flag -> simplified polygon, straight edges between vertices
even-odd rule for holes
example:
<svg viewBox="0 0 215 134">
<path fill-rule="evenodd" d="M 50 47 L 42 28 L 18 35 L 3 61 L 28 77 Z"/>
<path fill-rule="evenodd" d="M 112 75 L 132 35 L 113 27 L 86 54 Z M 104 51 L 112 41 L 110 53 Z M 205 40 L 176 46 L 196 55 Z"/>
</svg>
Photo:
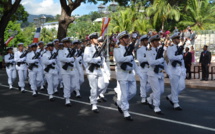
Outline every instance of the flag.
<svg viewBox="0 0 215 134">
<path fill-rule="evenodd" d="M 110 20 L 110 18 L 104 17 L 102 20 L 102 25 L 101 32 L 100 36 L 104 37 L 105 33 L 106 34 Z"/>
<path fill-rule="evenodd" d="M 38 27 L 34 36 L 33 43 L 38 43 L 39 41 L 40 34 L 41 28 L 39 26 L 39 29 Z"/>
<path fill-rule="evenodd" d="M 5 46 L 8 46 L 9 42 L 13 39 L 15 38 L 12 36 L 5 42 Z"/>
</svg>

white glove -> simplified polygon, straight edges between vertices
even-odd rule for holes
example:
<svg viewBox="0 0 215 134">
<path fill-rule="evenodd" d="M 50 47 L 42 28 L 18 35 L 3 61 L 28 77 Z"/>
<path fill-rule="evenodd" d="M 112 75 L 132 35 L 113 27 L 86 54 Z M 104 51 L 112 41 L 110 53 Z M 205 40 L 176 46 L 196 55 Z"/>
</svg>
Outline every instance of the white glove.
<svg viewBox="0 0 215 134">
<path fill-rule="evenodd" d="M 74 58 L 72 57 L 73 58 L 68 58 L 68 62 L 74 62 Z"/>
<path fill-rule="evenodd" d="M 49 61 L 52 63 L 56 63 L 56 60 L 53 59 Z"/>
<path fill-rule="evenodd" d="M 161 59 L 158 59 L 160 63 L 163 63 L 164 62 L 164 58 L 159 58 Z"/>
<path fill-rule="evenodd" d="M 94 58 L 96 64 L 97 63 L 101 62 L 101 57 L 96 57 L 98 58 Z"/>
<path fill-rule="evenodd" d="M 34 63 L 38 62 L 37 63 L 40 61 L 38 59 L 34 59 Z"/>
<path fill-rule="evenodd" d="M 26 61 L 26 57 L 22 57 L 24 58 L 20 59 L 20 62 L 22 62 Z"/>
<path fill-rule="evenodd" d="M 133 56 L 131 55 L 125 57 L 129 57 L 127 58 L 131 61 L 133 61 Z"/>
<path fill-rule="evenodd" d="M 179 58 L 180 60 L 183 59 L 183 55 L 179 55 Z"/>
</svg>

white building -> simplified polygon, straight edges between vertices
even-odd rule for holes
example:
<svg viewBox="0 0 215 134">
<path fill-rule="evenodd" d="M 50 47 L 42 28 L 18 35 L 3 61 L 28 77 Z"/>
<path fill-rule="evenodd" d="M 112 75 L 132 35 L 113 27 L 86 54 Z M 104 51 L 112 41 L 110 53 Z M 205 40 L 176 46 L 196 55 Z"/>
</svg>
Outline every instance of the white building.
<svg viewBox="0 0 215 134">
<path fill-rule="evenodd" d="M 58 22 L 50 22 L 48 23 L 44 23 L 43 28 L 49 29 L 53 29 L 58 30 Z"/>
</svg>

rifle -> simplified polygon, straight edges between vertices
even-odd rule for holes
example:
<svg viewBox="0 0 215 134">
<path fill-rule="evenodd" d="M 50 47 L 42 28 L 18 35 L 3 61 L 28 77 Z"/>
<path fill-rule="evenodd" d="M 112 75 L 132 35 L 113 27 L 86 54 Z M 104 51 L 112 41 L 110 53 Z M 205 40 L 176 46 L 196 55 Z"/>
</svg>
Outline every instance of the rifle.
<svg viewBox="0 0 215 134">
<path fill-rule="evenodd" d="M 184 47 L 186 43 L 187 40 L 187 38 L 182 46 L 179 46 L 179 47 L 175 53 L 175 56 L 183 54 Z M 178 61 L 176 60 L 172 62 L 172 66 L 175 67 L 176 67 L 177 63 L 181 65 L 180 66 L 182 65 L 181 61 Z"/>
<path fill-rule="evenodd" d="M 97 50 L 94 54 L 92 58 L 101 57 L 102 52 L 104 51 L 107 43 L 107 38 L 102 45 L 101 49 Z M 93 72 L 96 66 L 97 69 L 98 68 L 101 66 L 98 64 L 91 63 L 88 69 L 90 72 Z"/>
<path fill-rule="evenodd" d="M 144 65 L 149 65 L 149 63 L 147 62 L 143 62 L 139 65 L 143 68 L 146 66 Z"/>
<path fill-rule="evenodd" d="M 135 44 L 137 39 L 136 37 L 135 40 L 130 44 L 126 50 L 125 54 L 124 52 L 124 57 L 127 56 L 134 55 L 132 53 L 135 48 Z M 125 62 L 121 64 L 121 69 L 125 71 L 126 71 L 126 69 L 127 65 L 131 67 L 133 66 L 133 64 L 129 62 Z"/>
<path fill-rule="evenodd" d="M 76 50 L 72 48 L 72 49 L 71 51 L 68 47 L 69 54 L 68 52 L 67 58 L 68 58 L 74 57 L 74 53 L 75 55 Z M 73 64 L 72 63 L 68 63 L 68 62 L 64 64 L 62 68 L 65 70 L 68 70 L 66 69 L 70 66 L 73 67 Z"/>
<path fill-rule="evenodd" d="M 42 48 L 40 51 L 36 53 L 34 57 L 31 58 L 33 59 L 38 59 L 41 54 L 42 50 Z M 33 64 L 30 64 L 28 68 L 30 69 L 28 70 L 32 70 L 34 68 L 32 67 L 37 67 L 38 69 L 38 65 L 35 63 L 31 63 Z"/>
<path fill-rule="evenodd" d="M 13 63 L 14 62 L 10 63 L 6 63 L 6 67 L 10 68 L 8 67 L 11 65 L 12 67 Z M 14 59 L 14 55 L 12 53 L 9 58 L 9 60 Z"/>
<path fill-rule="evenodd" d="M 164 43 L 162 43 L 162 47 L 159 48 L 157 52 L 156 59 L 159 59 L 163 57 L 164 48 L 163 50 L 164 46 Z M 156 65 L 154 69 L 155 74 L 156 73 L 159 73 L 159 68 L 160 68 L 164 69 L 164 66 L 162 65 Z"/>
<path fill-rule="evenodd" d="M 26 57 L 27 53 L 28 55 L 29 50 L 25 50 L 20 57 L 21 58 Z"/>
<path fill-rule="evenodd" d="M 56 64 L 54 63 L 47 65 L 45 69 L 44 70 L 44 71 L 49 72 L 50 69 L 56 69 L 54 68 L 56 67 L 52 66 Z M 59 50 L 58 48 L 57 52 L 53 53 L 49 59 L 49 60 L 56 59 L 56 58 L 58 55 Z"/>
</svg>

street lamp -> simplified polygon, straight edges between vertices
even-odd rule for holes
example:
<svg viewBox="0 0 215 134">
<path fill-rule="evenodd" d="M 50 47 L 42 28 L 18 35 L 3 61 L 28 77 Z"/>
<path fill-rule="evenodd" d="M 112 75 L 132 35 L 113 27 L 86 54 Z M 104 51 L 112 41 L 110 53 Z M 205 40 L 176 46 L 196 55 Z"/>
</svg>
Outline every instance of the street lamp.
<svg viewBox="0 0 215 134">
<path fill-rule="evenodd" d="M 98 12 L 101 13 L 108 15 L 109 14 L 112 12 L 115 12 L 118 5 L 114 0 L 110 3 L 109 7 L 110 5 L 110 10 L 112 11 L 105 10 L 105 8 L 108 9 L 102 4 L 101 3 L 98 7 Z M 107 50 L 106 57 L 106 61 L 109 68 L 110 70 L 110 60 L 109 51 L 109 47 L 110 41 L 109 40 L 109 36 L 107 35 L 106 39 L 107 37 L 107 46 L 106 44 L 107 48 L 106 52 Z"/>
<path fill-rule="evenodd" d="M 39 18 L 34 18 L 34 24 L 38 27 L 36 28 L 43 26 L 46 20 L 46 17 L 44 15 Z"/>
</svg>

